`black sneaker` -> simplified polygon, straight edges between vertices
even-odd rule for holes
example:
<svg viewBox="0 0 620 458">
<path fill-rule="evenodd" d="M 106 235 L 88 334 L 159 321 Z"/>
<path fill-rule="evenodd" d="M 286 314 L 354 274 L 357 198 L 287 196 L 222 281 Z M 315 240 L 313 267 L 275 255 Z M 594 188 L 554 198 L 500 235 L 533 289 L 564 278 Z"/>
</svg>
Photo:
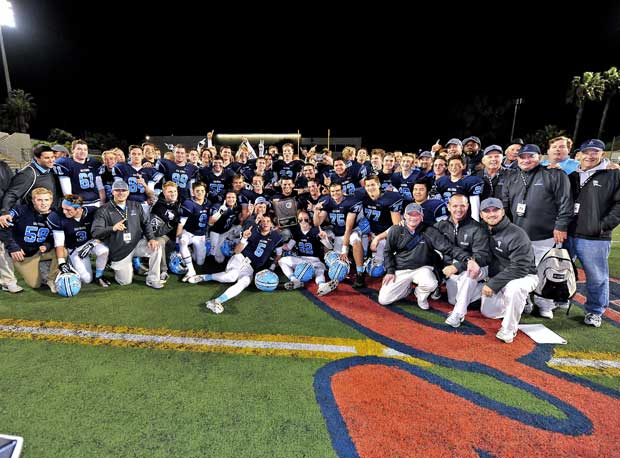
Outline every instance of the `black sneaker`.
<svg viewBox="0 0 620 458">
<path fill-rule="evenodd" d="M 94 278 L 93 283 L 101 287 L 106 288 L 110 286 L 110 282 L 105 279 L 102 277 L 96 277 L 98 278 Z"/>
<path fill-rule="evenodd" d="M 365 273 L 357 273 L 353 284 L 352 287 L 356 289 L 360 289 L 365 287 Z"/>
</svg>

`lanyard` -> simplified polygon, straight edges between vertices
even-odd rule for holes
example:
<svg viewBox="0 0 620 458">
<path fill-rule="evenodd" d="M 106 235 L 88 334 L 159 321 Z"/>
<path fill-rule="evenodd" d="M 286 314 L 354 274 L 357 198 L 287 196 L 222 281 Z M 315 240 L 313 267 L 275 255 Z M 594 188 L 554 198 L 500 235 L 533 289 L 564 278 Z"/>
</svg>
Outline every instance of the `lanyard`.
<svg viewBox="0 0 620 458">
<path fill-rule="evenodd" d="M 523 196 L 522 201 L 524 204 L 526 202 L 527 196 L 529 189 L 530 186 L 535 177 L 538 172 L 537 170 L 530 178 L 529 183 L 527 182 L 524 175 L 522 171 L 520 169 L 519 173 L 524 186 L 525 191 Z"/>
<path fill-rule="evenodd" d="M 118 214 L 121 216 L 122 220 L 127 220 L 128 212 L 127 208 L 123 211 L 118 205 L 114 204 L 114 207 Z"/>
</svg>

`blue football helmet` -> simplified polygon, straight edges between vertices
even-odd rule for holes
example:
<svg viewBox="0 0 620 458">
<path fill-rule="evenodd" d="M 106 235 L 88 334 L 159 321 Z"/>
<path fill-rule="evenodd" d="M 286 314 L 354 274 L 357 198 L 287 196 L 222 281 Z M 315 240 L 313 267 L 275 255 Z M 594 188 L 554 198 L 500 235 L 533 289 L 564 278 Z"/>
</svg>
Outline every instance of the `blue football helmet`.
<svg viewBox="0 0 620 458">
<path fill-rule="evenodd" d="M 257 273 L 254 278 L 255 284 L 258 289 L 262 291 L 274 291 L 277 287 L 279 282 L 279 278 L 275 273 L 268 269 L 266 269 Z"/>
<path fill-rule="evenodd" d="M 171 272 L 177 275 L 184 275 L 188 270 L 184 262 L 180 253 L 174 252 L 170 254 L 169 263 L 169 268 Z"/>
<path fill-rule="evenodd" d="M 66 273 L 60 273 L 55 280 L 55 284 L 58 294 L 64 297 L 69 297 L 76 296 L 80 292 L 82 283 L 78 274 L 74 272 L 70 272 Z"/>
<path fill-rule="evenodd" d="M 306 262 L 302 262 L 295 267 L 294 272 L 294 276 L 300 281 L 304 283 L 310 281 L 314 276 L 315 272 L 314 268 L 311 263 Z"/>
<path fill-rule="evenodd" d="M 231 257 L 234 253 L 234 246 L 233 242 L 229 240 L 225 240 L 221 246 L 221 253 L 226 257 Z"/>
</svg>

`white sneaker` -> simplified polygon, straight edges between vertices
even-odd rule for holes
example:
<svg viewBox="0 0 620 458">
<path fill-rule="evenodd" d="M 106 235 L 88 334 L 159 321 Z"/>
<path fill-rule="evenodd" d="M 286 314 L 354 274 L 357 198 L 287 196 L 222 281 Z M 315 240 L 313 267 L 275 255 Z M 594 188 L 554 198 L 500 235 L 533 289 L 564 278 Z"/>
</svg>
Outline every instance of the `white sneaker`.
<svg viewBox="0 0 620 458">
<path fill-rule="evenodd" d="M 47 284 L 50 289 L 51 292 L 55 294 L 57 293 L 57 289 L 54 281 L 48 281 Z"/>
<path fill-rule="evenodd" d="M 431 307 L 430 306 L 427 299 L 421 300 L 418 298 L 417 300 L 419 308 L 423 310 L 427 310 Z"/>
<path fill-rule="evenodd" d="M 156 289 L 160 289 L 164 287 L 164 284 L 160 281 L 152 281 L 146 280 L 146 285 L 152 288 Z"/>
<path fill-rule="evenodd" d="M 10 293 L 18 293 L 23 291 L 23 288 L 16 283 L 12 284 L 4 285 L 2 287 L 2 291 L 6 291 Z"/>
<path fill-rule="evenodd" d="M 553 319 L 553 313 L 552 309 L 545 309 L 539 308 L 539 313 L 541 317 L 549 319 Z"/>
<path fill-rule="evenodd" d="M 509 331 L 502 327 L 501 327 L 499 331 L 497 332 L 496 337 L 497 338 L 505 342 L 506 343 L 512 343 L 516 334 L 516 333 L 509 332 Z"/>
<path fill-rule="evenodd" d="M 455 328 L 459 327 L 464 320 L 464 315 L 462 315 L 454 311 L 452 311 L 445 321 L 445 323 Z"/>
<path fill-rule="evenodd" d="M 183 277 L 182 281 L 184 282 L 188 282 L 191 284 L 196 284 L 205 281 L 204 276 L 202 275 L 198 275 L 190 276 L 188 277 L 187 275 Z"/>
<path fill-rule="evenodd" d="M 224 309 L 222 303 L 217 300 L 218 299 L 214 299 L 206 302 L 206 308 L 210 310 L 216 314 L 220 314 L 222 313 Z"/>
<path fill-rule="evenodd" d="M 584 319 L 584 324 L 596 327 L 600 327 L 602 323 L 602 319 L 601 316 L 593 313 L 587 313 Z"/>
<path fill-rule="evenodd" d="M 331 292 L 337 288 L 338 284 L 339 283 L 335 280 L 331 280 L 331 281 L 323 283 L 319 285 L 318 286 L 317 292 L 318 296 L 323 296 Z"/>
<path fill-rule="evenodd" d="M 304 286 L 304 283 L 296 279 L 293 280 L 285 283 L 284 286 L 286 290 L 293 290 L 301 288 Z"/>
<path fill-rule="evenodd" d="M 160 276 L 160 280 L 162 283 L 166 283 L 168 281 L 169 277 L 169 276 L 168 272 L 161 272 Z"/>
</svg>

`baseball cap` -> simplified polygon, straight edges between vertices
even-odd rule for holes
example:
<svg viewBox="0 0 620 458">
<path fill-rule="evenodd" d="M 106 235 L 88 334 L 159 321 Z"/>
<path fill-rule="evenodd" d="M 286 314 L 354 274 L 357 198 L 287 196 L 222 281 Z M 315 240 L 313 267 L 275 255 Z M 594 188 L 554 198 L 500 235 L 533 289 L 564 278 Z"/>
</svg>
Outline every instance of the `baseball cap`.
<svg viewBox="0 0 620 458">
<path fill-rule="evenodd" d="M 481 143 L 479 137 L 475 136 L 469 136 L 462 141 L 462 144 L 465 144 L 469 142 L 469 141 L 473 141 L 479 145 L 480 147 Z"/>
<path fill-rule="evenodd" d="M 404 213 L 407 214 L 415 212 L 422 214 L 423 214 L 423 209 L 419 204 L 413 203 L 411 203 L 406 206 L 405 211 Z"/>
<path fill-rule="evenodd" d="M 510 141 L 510 145 L 517 144 L 523 146 L 525 144 L 523 139 L 521 138 L 515 138 Z"/>
<path fill-rule="evenodd" d="M 592 149 L 595 150 L 600 151 L 604 151 L 605 147 L 605 143 L 598 139 L 591 139 L 581 144 L 581 145 L 579 149 L 583 152 L 583 151 Z"/>
<path fill-rule="evenodd" d="M 540 154 L 541 152 L 539 146 L 534 144 L 525 144 L 521 149 L 518 154 L 519 156 L 525 154 Z"/>
<path fill-rule="evenodd" d="M 460 139 L 456 138 L 451 138 L 445 145 L 446 147 L 452 144 L 454 144 L 462 147 L 462 143 Z"/>
<path fill-rule="evenodd" d="M 484 149 L 484 153 L 482 154 L 486 155 L 489 154 L 493 152 L 498 152 L 501 154 L 503 154 L 503 150 L 501 146 L 494 144 L 489 146 L 488 146 Z"/>
<path fill-rule="evenodd" d="M 483 211 L 488 208 L 493 208 L 503 209 L 503 204 L 501 200 L 496 198 L 488 198 L 484 200 L 483 200 L 480 205 L 480 211 Z"/>
<path fill-rule="evenodd" d="M 65 154 L 69 154 L 69 152 L 65 146 L 58 144 L 56 144 L 51 147 L 51 149 L 52 151 L 65 153 Z"/>
<path fill-rule="evenodd" d="M 129 189 L 128 184 L 124 181 L 120 180 L 116 180 L 112 185 L 112 190 L 124 190 L 128 191 Z"/>
<path fill-rule="evenodd" d="M 424 151 L 420 153 L 418 157 L 421 158 L 431 158 L 433 157 L 433 153 L 429 151 Z"/>
<path fill-rule="evenodd" d="M 256 198 L 253 205 L 262 204 L 270 205 L 270 202 L 264 197 L 260 196 Z"/>
</svg>

